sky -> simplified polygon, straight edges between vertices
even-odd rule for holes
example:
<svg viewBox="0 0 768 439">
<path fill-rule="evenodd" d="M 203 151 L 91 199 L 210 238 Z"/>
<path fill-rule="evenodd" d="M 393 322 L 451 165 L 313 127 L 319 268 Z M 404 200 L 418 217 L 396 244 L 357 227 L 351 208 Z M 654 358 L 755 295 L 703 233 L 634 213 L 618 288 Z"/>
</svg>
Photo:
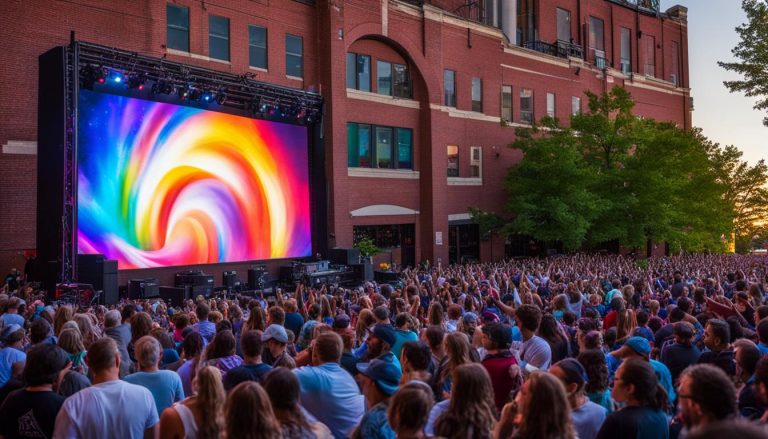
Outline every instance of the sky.
<svg viewBox="0 0 768 439">
<path fill-rule="evenodd" d="M 730 93 L 722 81 L 740 79 L 739 75 L 719 67 L 716 61 L 728 61 L 735 60 L 730 50 L 740 42 L 735 28 L 746 21 L 746 15 L 741 8 L 741 0 L 661 0 L 661 10 L 663 11 L 677 4 L 688 7 L 689 78 L 694 102 L 693 125 L 702 128 L 705 136 L 722 145 L 734 145 L 745 153 L 743 158 L 753 164 L 762 159 L 768 160 L 768 127 L 762 126 L 762 120 L 765 115 L 763 111 L 752 109 L 756 99 L 746 97 L 741 93 Z"/>
</svg>

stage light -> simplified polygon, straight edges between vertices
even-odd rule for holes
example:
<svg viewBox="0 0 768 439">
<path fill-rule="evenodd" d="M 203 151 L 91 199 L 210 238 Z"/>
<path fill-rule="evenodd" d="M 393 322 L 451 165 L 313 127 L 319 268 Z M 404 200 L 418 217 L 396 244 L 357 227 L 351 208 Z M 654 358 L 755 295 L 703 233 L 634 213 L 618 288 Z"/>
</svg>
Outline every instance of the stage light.
<svg viewBox="0 0 768 439">
<path fill-rule="evenodd" d="M 80 70 L 80 85 L 83 89 L 92 90 L 95 82 L 103 83 L 104 81 L 102 76 L 101 69 L 95 66 L 91 65 L 84 65 Z"/>
<path fill-rule="evenodd" d="M 226 99 L 227 95 L 224 88 L 223 87 L 219 87 L 217 91 L 215 96 L 215 100 L 219 105 L 223 105 Z"/>
<path fill-rule="evenodd" d="M 202 95 L 202 97 L 203 101 L 208 102 L 211 100 L 211 96 L 210 93 L 206 92 Z"/>
<path fill-rule="evenodd" d="M 127 88 L 131 89 L 135 88 L 139 90 L 139 91 L 143 90 L 144 83 L 146 82 L 147 78 L 146 74 L 142 73 L 129 73 L 126 78 L 126 84 Z"/>
<path fill-rule="evenodd" d="M 112 73 L 112 80 L 116 83 L 122 83 L 123 81 L 123 76 L 120 72 L 114 71 Z"/>
</svg>

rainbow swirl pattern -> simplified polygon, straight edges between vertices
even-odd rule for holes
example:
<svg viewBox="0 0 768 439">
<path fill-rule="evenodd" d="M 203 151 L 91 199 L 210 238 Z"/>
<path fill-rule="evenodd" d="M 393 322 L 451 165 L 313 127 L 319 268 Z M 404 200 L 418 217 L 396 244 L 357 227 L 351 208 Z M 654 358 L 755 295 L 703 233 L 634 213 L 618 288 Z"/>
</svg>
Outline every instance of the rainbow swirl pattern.
<svg viewBox="0 0 768 439">
<path fill-rule="evenodd" d="M 300 257 L 311 255 L 307 136 L 305 127 L 247 118 L 217 112 L 83 90 L 80 94 L 78 162 L 78 248 L 80 253 L 100 253 L 117 260 L 119 269 L 125 269 Z"/>
</svg>

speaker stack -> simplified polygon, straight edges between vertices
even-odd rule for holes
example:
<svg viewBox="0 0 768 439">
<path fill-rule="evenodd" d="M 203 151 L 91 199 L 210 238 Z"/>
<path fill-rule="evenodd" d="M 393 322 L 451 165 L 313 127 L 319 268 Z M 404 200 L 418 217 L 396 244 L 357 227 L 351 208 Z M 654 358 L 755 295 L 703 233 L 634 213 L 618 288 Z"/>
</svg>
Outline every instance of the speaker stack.
<svg viewBox="0 0 768 439">
<path fill-rule="evenodd" d="M 264 289 L 269 281 L 269 274 L 266 265 L 255 265 L 248 269 L 248 288 L 252 290 L 260 290 Z"/>
<path fill-rule="evenodd" d="M 182 272 L 176 273 L 174 281 L 174 287 L 191 287 L 191 294 L 192 298 L 202 295 L 208 299 L 214 292 L 214 276 L 205 274 L 201 271 L 186 271 Z"/>
<path fill-rule="evenodd" d="M 96 291 L 102 291 L 98 299 L 98 303 L 104 305 L 110 305 L 117 304 L 119 297 L 118 290 L 117 267 L 117 261 L 105 259 L 104 255 L 100 254 L 79 254 L 77 257 L 77 278 L 80 283 L 91 284 Z"/>
<path fill-rule="evenodd" d="M 359 264 L 359 260 L 360 254 L 359 250 L 354 248 L 336 248 L 328 250 L 328 257 L 331 263 L 337 265 L 341 265 L 350 266 L 354 264 Z"/>
<path fill-rule="evenodd" d="M 192 287 L 190 286 L 177 287 L 161 286 L 159 289 L 159 294 L 160 298 L 173 307 L 181 307 L 187 299 L 192 299 Z"/>
<path fill-rule="evenodd" d="M 129 280 L 128 293 L 128 297 L 133 300 L 140 299 L 155 298 L 160 296 L 158 279 L 154 278 L 147 278 L 145 279 L 135 279 Z"/>
</svg>

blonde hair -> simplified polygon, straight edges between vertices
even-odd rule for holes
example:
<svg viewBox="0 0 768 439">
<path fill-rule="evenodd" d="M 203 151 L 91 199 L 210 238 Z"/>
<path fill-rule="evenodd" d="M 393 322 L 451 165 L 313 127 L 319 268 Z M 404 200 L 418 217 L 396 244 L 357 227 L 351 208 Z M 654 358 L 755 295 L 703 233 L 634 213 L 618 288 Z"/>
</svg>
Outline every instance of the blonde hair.
<svg viewBox="0 0 768 439">
<path fill-rule="evenodd" d="M 58 345 L 60 347 L 68 353 L 72 355 L 76 355 L 86 350 L 79 330 L 72 328 L 63 329 L 59 336 Z"/>
<path fill-rule="evenodd" d="M 226 433 L 226 438 L 253 439 L 282 439 L 282 430 L 276 418 L 268 395 L 258 383 L 251 381 L 246 381 L 237 385 L 230 393 L 227 398 L 225 407 Z"/>
<path fill-rule="evenodd" d="M 66 322 L 71 321 L 74 315 L 74 311 L 72 307 L 66 305 L 62 305 L 56 310 L 53 321 L 54 325 L 54 333 L 58 336 L 62 330 L 62 328 Z"/>
<path fill-rule="evenodd" d="M 212 439 L 221 437 L 224 430 L 224 423 L 223 408 L 225 401 L 225 393 L 222 382 L 222 376 L 220 370 L 212 366 L 207 366 L 200 369 L 197 373 L 193 383 L 196 399 L 195 403 L 199 411 L 203 414 L 202 418 L 204 421 L 202 425 L 198 425 L 198 438 L 205 439 Z"/>
</svg>

